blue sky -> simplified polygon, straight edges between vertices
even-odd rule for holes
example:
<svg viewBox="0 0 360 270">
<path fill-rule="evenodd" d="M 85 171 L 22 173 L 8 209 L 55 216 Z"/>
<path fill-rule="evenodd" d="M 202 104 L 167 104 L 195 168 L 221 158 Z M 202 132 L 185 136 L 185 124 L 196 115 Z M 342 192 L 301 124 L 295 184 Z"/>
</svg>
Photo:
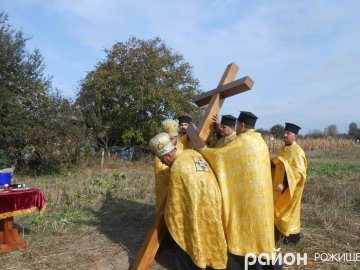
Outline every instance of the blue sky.
<svg viewBox="0 0 360 270">
<path fill-rule="evenodd" d="M 60 89 L 65 97 L 75 99 L 80 80 L 105 56 L 103 49 L 109 49 L 117 42 L 125 41 L 132 36 L 146 40 L 158 36 L 171 48 L 184 56 L 186 62 L 193 66 L 194 77 L 199 78 L 201 89 L 207 91 L 216 87 L 227 65 L 234 61 L 240 68 L 236 79 L 249 75 L 255 82 L 251 91 L 229 98 L 224 102 L 221 113 L 238 116 L 240 110 L 251 111 L 259 117 L 256 128 L 268 129 L 274 125 L 292 121 L 302 127 L 301 134 L 305 134 L 314 129 L 322 130 L 332 124 L 336 124 L 340 132 L 347 132 L 350 122 L 360 123 L 360 1 L 355 0 L 334 1 L 330 0 L 274 1 L 211 0 L 185 0 L 153 1 L 137 0 L 127 1 L 111 0 L 1 0 L 0 10 L 5 11 L 9 16 L 9 22 L 15 29 L 23 31 L 26 37 L 32 38 L 28 43 L 28 49 L 38 48 L 44 57 L 47 75 L 53 76 L 53 86 Z"/>
</svg>

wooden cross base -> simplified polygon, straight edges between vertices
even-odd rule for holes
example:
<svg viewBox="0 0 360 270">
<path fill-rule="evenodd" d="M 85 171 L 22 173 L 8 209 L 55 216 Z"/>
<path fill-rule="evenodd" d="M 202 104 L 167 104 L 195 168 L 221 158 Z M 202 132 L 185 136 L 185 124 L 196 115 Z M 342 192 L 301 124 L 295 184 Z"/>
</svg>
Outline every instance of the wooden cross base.
<svg viewBox="0 0 360 270">
<path fill-rule="evenodd" d="M 23 249 L 27 247 L 27 244 L 20 236 L 17 229 L 14 229 L 13 222 L 13 217 L 7 217 L 9 218 L 1 219 L 0 222 L 0 253 L 2 252 L 6 252 L 18 249 Z"/>
<path fill-rule="evenodd" d="M 145 239 L 139 251 L 137 256 L 130 269 L 131 270 L 146 270 L 150 269 L 150 267 L 159 248 L 161 242 L 167 231 L 167 227 L 166 226 L 164 217 L 164 213 L 166 202 L 166 198 L 164 198 L 162 202 L 159 210 L 157 213 L 152 225 L 148 231 L 146 235 Z"/>
</svg>

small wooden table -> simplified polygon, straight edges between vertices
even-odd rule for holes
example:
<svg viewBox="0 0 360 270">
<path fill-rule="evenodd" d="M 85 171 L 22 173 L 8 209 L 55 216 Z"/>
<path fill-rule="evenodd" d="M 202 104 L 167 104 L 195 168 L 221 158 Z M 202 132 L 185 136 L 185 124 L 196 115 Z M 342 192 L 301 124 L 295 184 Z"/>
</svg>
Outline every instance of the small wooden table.
<svg viewBox="0 0 360 270">
<path fill-rule="evenodd" d="M 17 229 L 14 228 L 13 219 L 14 216 L 17 216 L 31 213 L 37 210 L 42 214 L 45 209 L 46 205 L 46 201 L 39 189 L 9 189 L 4 191 L 0 191 L 0 252 L 6 252 L 18 249 L 26 248 L 27 244 L 20 236 Z"/>
</svg>

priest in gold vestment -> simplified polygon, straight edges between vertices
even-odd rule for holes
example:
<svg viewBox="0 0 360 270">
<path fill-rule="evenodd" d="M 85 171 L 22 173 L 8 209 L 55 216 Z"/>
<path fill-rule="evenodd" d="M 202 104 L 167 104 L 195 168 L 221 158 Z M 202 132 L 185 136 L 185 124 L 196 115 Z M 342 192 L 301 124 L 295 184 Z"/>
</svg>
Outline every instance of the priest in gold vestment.
<svg viewBox="0 0 360 270">
<path fill-rule="evenodd" d="M 150 149 L 156 154 L 161 161 L 170 167 L 170 178 L 164 215 L 167 228 L 169 232 L 176 244 L 176 253 L 174 257 L 175 263 L 175 269 L 202 269 L 209 267 L 216 269 L 225 269 L 227 264 L 227 249 L 225 235 L 221 218 L 221 210 L 222 206 L 220 189 L 214 174 L 209 165 L 199 153 L 193 150 L 185 150 L 180 153 L 178 151 L 170 141 L 169 135 L 165 133 L 161 133 L 150 140 L 149 145 Z"/>
<path fill-rule="evenodd" d="M 162 163 L 158 157 L 155 157 L 155 185 L 156 211 L 159 211 L 162 202 L 166 197 L 170 176 L 170 167 Z M 166 133 L 170 136 L 171 141 L 179 152 L 180 153 L 184 148 L 183 144 L 180 141 L 178 137 L 178 123 L 174 120 L 169 119 L 163 121 L 161 125 L 162 131 Z"/>
<path fill-rule="evenodd" d="M 209 143 L 209 147 L 214 148 L 219 148 L 223 147 L 229 143 L 237 138 L 237 135 L 235 130 L 236 122 L 237 119 L 234 116 L 230 115 L 223 115 L 220 123 L 218 123 L 217 116 L 216 114 L 212 119 L 213 131 L 212 137 Z"/>
<path fill-rule="evenodd" d="M 276 238 L 281 239 L 283 243 L 292 246 L 296 245 L 300 240 L 301 223 L 300 219 L 301 213 L 301 200 L 306 179 L 307 162 L 304 151 L 302 149 L 295 141 L 300 127 L 291 123 L 285 123 L 284 134 L 284 138 L 285 146 L 281 148 L 276 158 L 271 161 L 276 166 L 274 171 L 273 169 L 274 201 L 276 236 Z"/>
<path fill-rule="evenodd" d="M 237 129 L 238 137 L 227 145 L 219 149 L 206 148 L 199 151 L 209 163 L 214 171 L 218 181 L 222 195 L 223 207 L 222 215 L 228 247 L 229 257 L 228 269 L 282 269 L 277 265 L 262 266 L 257 261 L 256 265 L 247 265 L 245 259 L 246 255 L 251 254 L 258 256 L 262 253 L 268 254 L 271 259 L 275 249 L 274 230 L 274 214 L 272 184 L 270 158 L 268 148 L 260 133 L 255 132 L 254 128 L 257 118 L 252 112 L 241 112 L 237 120 Z"/>
</svg>

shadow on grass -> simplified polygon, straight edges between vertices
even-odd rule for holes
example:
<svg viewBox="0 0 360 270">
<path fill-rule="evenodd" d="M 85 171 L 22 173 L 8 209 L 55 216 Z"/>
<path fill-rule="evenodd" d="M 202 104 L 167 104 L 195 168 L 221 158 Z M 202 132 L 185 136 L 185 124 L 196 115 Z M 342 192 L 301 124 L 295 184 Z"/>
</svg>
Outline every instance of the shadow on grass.
<svg viewBox="0 0 360 270">
<path fill-rule="evenodd" d="M 122 246 L 128 253 L 128 260 L 130 267 L 134 260 L 145 238 L 145 236 L 153 221 L 155 216 L 155 211 L 154 206 L 125 199 L 117 198 L 113 198 L 109 193 L 98 212 L 93 212 L 100 221 L 97 229 L 113 242 Z M 158 254 L 156 257 L 156 262 L 167 269 L 169 266 L 169 258 L 164 258 Z"/>
</svg>

